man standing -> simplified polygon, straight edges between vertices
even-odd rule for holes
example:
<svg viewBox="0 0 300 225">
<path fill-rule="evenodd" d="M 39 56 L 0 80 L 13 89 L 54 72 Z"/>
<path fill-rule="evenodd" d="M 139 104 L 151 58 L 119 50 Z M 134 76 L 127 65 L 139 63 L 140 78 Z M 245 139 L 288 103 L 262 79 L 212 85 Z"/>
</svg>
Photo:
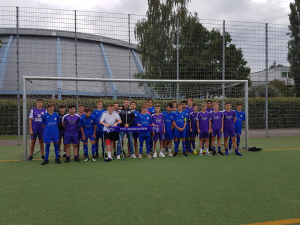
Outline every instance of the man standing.
<svg viewBox="0 0 300 225">
<path fill-rule="evenodd" d="M 124 128 L 132 127 L 133 125 L 135 116 L 134 111 L 129 108 L 129 101 L 128 99 L 124 99 L 124 107 L 120 108 L 119 111 L 119 115 L 122 121 L 122 122 L 120 125 L 120 127 L 126 127 Z M 127 136 L 129 144 L 130 152 L 130 157 L 135 158 L 137 158 L 136 157 L 133 150 L 133 136 L 132 132 L 127 132 Z M 117 148 L 117 159 L 120 159 L 121 146 L 125 133 L 126 132 L 119 132 L 119 136 Z"/>
</svg>

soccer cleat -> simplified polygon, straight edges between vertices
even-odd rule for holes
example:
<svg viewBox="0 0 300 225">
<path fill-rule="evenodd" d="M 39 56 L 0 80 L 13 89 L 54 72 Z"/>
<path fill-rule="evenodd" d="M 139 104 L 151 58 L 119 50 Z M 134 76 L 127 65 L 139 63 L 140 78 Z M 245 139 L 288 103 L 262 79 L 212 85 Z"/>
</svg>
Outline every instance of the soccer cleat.
<svg viewBox="0 0 300 225">
<path fill-rule="evenodd" d="M 57 158 L 56 160 L 55 158 L 55 163 L 60 164 L 61 164 L 61 162 L 59 158 Z"/>
<path fill-rule="evenodd" d="M 70 161 L 70 158 L 66 158 L 64 162 L 67 163 L 71 162 Z"/>
<path fill-rule="evenodd" d="M 63 158 L 66 158 L 66 154 L 63 154 Z M 59 156 L 59 158 L 60 158 L 60 157 Z"/>
<path fill-rule="evenodd" d="M 41 155 L 41 160 L 45 160 L 45 156 L 43 155 Z"/>
<path fill-rule="evenodd" d="M 168 156 L 172 157 L 173 156 L 171 152 L 170 153 L 169 151 Z"/>
<path fill-rule="evenodd" d="M 154 151 L 153 158 L 156 158 L 157 157 L 157 153 L 155 152 Z"/>
<path fill-rule="evenodd" d="M 49 164 L 49 160 L 45 160 L 40 164 L 43 165 Z"/>
<path fill-rule="evenodd" d="M 33 160 L 33 156 L 29 156 L 27 160 L 30 162 Z"/>
<path fill-rule="evenodd" d="M 138 158 L 133 154 L 131 154 L 130 157 L 133 158 Z"/>
<path fill-rule="evenodd" d="M 237 152 L 236 150 L 235 155 L 239 156 L 243 156 L 238 150 Z"/>
<path fill-rule="evenodd" d="M 99 153 L 96 153 L 95 156 L 95 158 L 98 158 L 99 157 Z"/>
<path fill-rule="evenodd" d="M 162 152 L 160 152 L 159 155 L 159 157 L 165 157 L 164 153 Z"/>
<path fill-rule="evenodd" d="M 216 156 L 216 151 L 213 151 L 213 156 Z"/>
<path fill-rule="evenodd" d="M 203 150 L 203 154 L 206 154 L 206 152 L 207 151 Z"/>
<path fill-rule="evenodd" d="M 218 151 L 218 155 L 223 156 L 225 155 L 220 151 Z"/>
<path fill-rule="evenodd" d="M 175 158 L 178 154 L 178 152 L 175 152 L 174 155 Z"/>
<path fill-rule="evenodd" d="M 117 160 L 120 160 L 120 155 L 117 155 Z"/>
<path fill-rule="evenodd" d="M 89 157 L 85 157 L 84 162 L 87 162 L 89 159 Z"/>
<path fill-rule="evenodd" d="M 186 152 L 183 152 L 183 156 L 185 157 L 189 157 L 188 156 Z"/>
<path fill-rule="evenodd" d="M 229 156 L 229 151 L 226 151 L 225 154 L 227 156 Z"/>
<path fill-rule="evenodd" d="M 58 158 L 61 158 L 60 154 L 59 153 Z"/>
<path fill-rule="evenodd" d="M 147 156 L 148 159 L 152 159 L 152 157 L 149 153 Z"/>
<path fill-rule="evenodd" d="M 204 154 L 201 152 L 200 151 L 199 156 L 202 156 Z"/>
<path fill-rule="evenodd" d="M 79 162 L 80 162 L 80 160 L 77 156 L 75 159 L 74 157 L 74 161 Z"/>
<path fill-rule="evenodd" d="M 195 149 L 193 150 L 193 154 L 195 154 L 196 156 L 197 153 Z"/>
<path fill-rule="evenodd" d="M 95 162 L 96 161 L 96 157 L 94 156 L 92 156 L 92 161 Z"/>
<path fill-rule="evenodd" d="M 193 154 L 193 150 L 191 149 L 190 148 L 189 153 Z"/>
<path fill-rule="evenodd" d="M 108 162 L 113 160 L 113 158 L 107 157 L 105 161 Z"/>
<path fill-rule="evenodd" d="M 212 155 L 208 150 L 206 153 L 207 156 L 212 156 Z"/>
<path fill-rule="evenodd" d="M 138 159 L 142 159 L 143 158 L 142 154 L 139 154 L 139 155 Z"/>
<path fill-rule="evenodd" d="M 229 149 L 228 153 L 232 153 L 231 149 Z"/>
</svg>

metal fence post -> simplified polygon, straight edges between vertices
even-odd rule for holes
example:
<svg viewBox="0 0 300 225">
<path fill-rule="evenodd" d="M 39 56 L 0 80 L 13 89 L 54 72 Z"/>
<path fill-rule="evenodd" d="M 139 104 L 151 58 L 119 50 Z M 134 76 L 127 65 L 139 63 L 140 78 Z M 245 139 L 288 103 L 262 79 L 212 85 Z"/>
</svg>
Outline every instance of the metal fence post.
<svg viewBox="0 0 300 225">
<path fill-rule="evenodd" d="M 225 80 L 225 48 L 226 44 L 225 39 L 225 19 L 223 22 L 223 40 L 222 57 L 222 80 Z M 225 109 L 225 85 L 223 82 L 222 87 L 222 105 L 224 111 Z"/>
<path fill-rule="evenodd" d="M 74 11 L 75 13 L 75 67 L 76 77 L 78 77 L 78 72 L 77 63 L 78 65 L 77 56 L 77 21 L 76 14 L 76 10 Z M 78 107 L 78 83 L 76 80 L 76 99 L 77 109 Z"/>
<path fill-rule="evenodd" d="M 266 52 L 265 53 L 265 76 L 266 94 L 265 92 L 266 100 L 265 107 L 266 107 L 265 111 L 266 123 L 266 137 L 268 137 L 268 23 L 266 23 L 265 30 L 265 48 Z"/>
<path fill-rule="evenodd" d="M 131 47 L 130 32 L 130 14 L 128 14 L 128 30 L 129 46 L 128 52 L 129 56 L 129 79 L 131 79 Z M 131 83 L 129 83 L 130 97 L 129 95 L 130 101 L 131 103 Z"/>
<path fill-rule="evenodd" d="M 177 17 L 177 80 L 179 80 L 179 20 Z M 176 96 L 177 104 L 179 100 L 179 83 L 177 83 L 177 87 Z"/>
<path fill-rule="evenodd" d="M 20 95 L 19 78 L 19 9 L 20 8 L 16 7 L 16 21 L 17 39 L 17 97 L 18 117 L 18 145 L 20 145 Z M 26 135 L 27 131 L 26 133 L 23 133 L 23 135 Z M 26 109 L 22 109 L 25 110 L 26 112 Z"/>
</svg>

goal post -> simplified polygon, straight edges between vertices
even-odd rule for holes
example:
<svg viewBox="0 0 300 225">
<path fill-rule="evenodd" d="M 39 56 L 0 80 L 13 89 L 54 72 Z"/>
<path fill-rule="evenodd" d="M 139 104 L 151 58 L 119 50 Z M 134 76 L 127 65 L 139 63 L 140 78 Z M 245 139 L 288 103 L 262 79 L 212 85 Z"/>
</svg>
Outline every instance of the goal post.
<svg viewBox="0 0 300 225">
<path fill-rule="evenodd" d="M 248 80 L 165 80 L 143 79 L 122 79 L 100 78 L 87 78 L 65 77 L 54 77 L 32 76 L 23 76 L 23 94 L 22 92 L 23 100 L 23 140 L 24 160 L 28 159 L 27 158 L 27 137 L 28 129 L 27 122 L 28 118 L 27 111 L 27 85 L 28 81 L 32 82 L 34 81 L 69 82 L 73 82 L 80 83 L 78 82 L 107 83 L 111 83 L 120 84 L 129 83 L 144 84 L 146 89 L 150 86 L 156 84 L 173 84 L 177 86 L 181 84 L 193 84 L 193 87 L 201 89 L 202 85 L 210 84 L 211 85 L 221 85 L 221 93 L 225 94 L 224 93 L 224 87 L 226 84 L 231 86 L 231 90 L 236 84 L 243 85 L 243 89 L 238 89 L 235 94 L 240 96 L 244 95 L 245 109 L 244 107 L 245 115 L 245 147 L 247 151 L 249 148 L 249 139 L 248 134 L 249 124 L 248 117 L 249 119 L 248 90 Z M 178 89 L 177 87 L 176 91 L 175 101 L 179 99 L 176 99 Z M 135 90 L 130 90 L 134 97 Z M 156 96 L 160 95 L 159 91 L 156 90 Z M 79 91 L 76 88 L 76 97 Z M 187 95 L 184 97 L 186 98 L 192 97 Z M 220 97 L 223 99 L 226 97 L 224 95 Z M 163 95 L 160 99 L 164 99 Z M 205 99 L 201 99 L 202 101 L 207 100 Z M 170 99 L 168 96 L 166 99 Z M 61 84 L 59 85 L 61 89 Z M 119 97 L 122 98 L 122 96 Z"/>
</svg>

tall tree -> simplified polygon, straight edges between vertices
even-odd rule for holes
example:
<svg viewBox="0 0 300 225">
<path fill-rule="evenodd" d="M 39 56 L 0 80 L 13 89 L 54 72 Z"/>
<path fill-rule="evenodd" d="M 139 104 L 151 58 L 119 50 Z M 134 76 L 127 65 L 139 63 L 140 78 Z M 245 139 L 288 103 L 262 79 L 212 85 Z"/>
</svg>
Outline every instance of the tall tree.
<svg viewBox="0 0 300 225">
<path fill-rule="evenodd" d="M 188 12 L 187 5 L 191 0 L 167 0 L 163 1 L 157 0 L 148 0 L 149 7 L 146 18 L 137 24 L 135 30 L 136 37 L 138 41 L 138 50 L 141 54 L 141 59 L 145 73 L 136 74 L 136 78 L 161 79 L 177 79 L 177 34 L 176 23 L 179 18 L 180 31 L 179 40 L 180 47 L 179 54 L 179 79 L 193 79 L 197 80 L 206 79 L 222 79 L 222 61 L 223 37 L 219 31 L 215 29 L 210 31 L 201 24 L 197 14 Z M 237 49 L 235 45 L 230 44 L 231 40 L 230 33 L 225 33 L 226 49 L 226 79 L 248 79 L 250 72 L 250 68 L 246 67 L 247 62 L 243 59 L 243 55 L 241 49 Z M 183 97 L 200 96 L 205 94 L 216 96 L 221 93 L 221 85 L 180 84 L 179 94 Z M 152 84 L 152 90 L 164 97 L 174 97 L 176 94 L 176 84 Z"/>
<path fill-rule="evenodd" d="M 289 76 L 294 79 L 296 96 L 300 98 L 300 0 L 295 0 L 295 2 L 294 3 L 290 3 L 290 9 L 291 11 L 289 15 L 290 24 L 289 27 L 290 33 L 287 34 L 289 34 L 291 39 L 288 43 L 288 56 L 287 58 L 291 65 L 290 68 L 291 75 Z"/>
</svg>

